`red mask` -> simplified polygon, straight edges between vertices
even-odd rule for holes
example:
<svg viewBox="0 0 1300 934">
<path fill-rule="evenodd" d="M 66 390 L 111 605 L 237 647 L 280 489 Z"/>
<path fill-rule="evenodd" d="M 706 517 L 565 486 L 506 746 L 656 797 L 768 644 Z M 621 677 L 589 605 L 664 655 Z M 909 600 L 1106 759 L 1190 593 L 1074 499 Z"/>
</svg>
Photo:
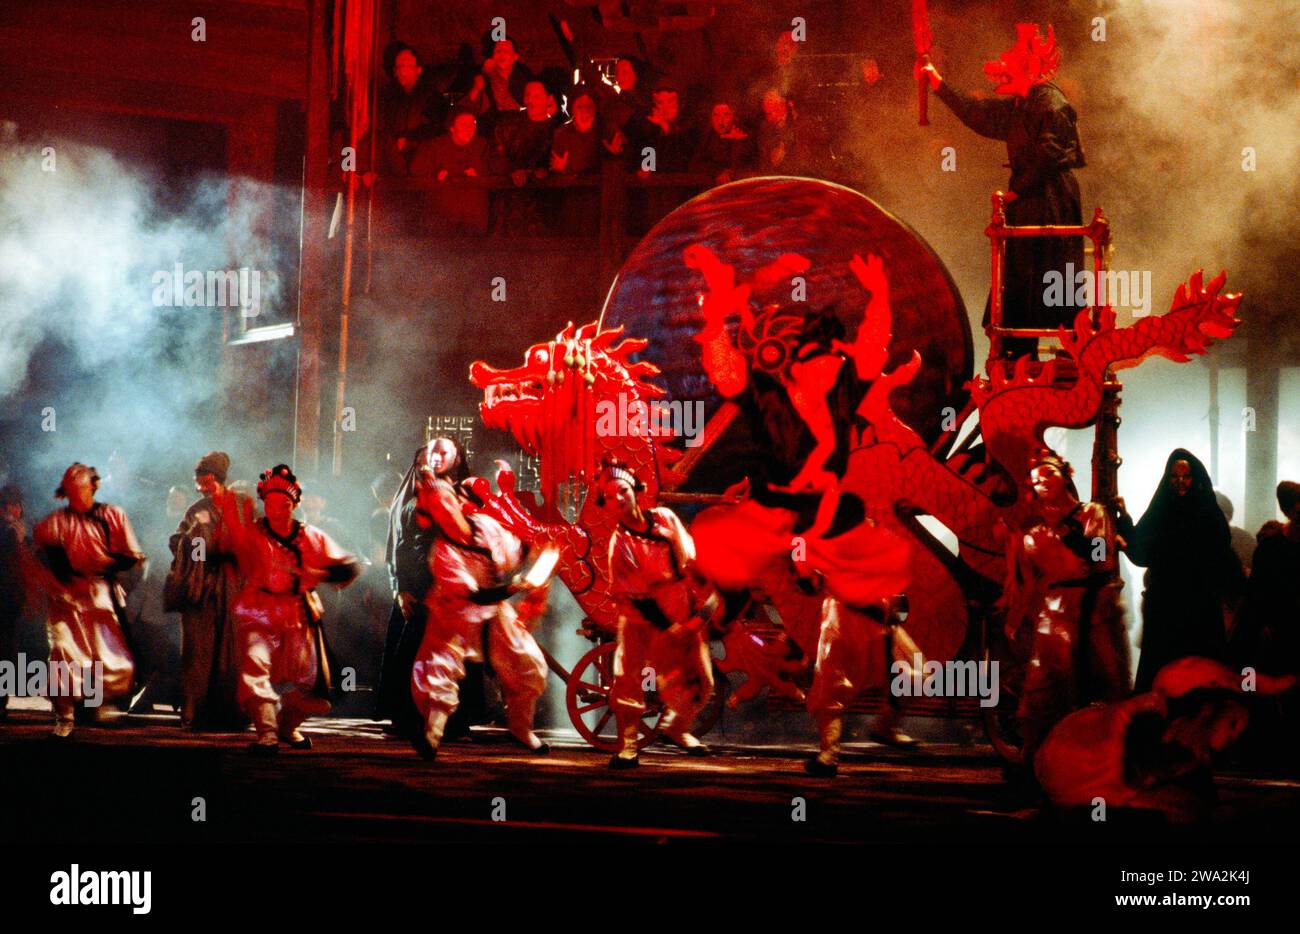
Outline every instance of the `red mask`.
<svg viewBox="0 0 1300 934">
<path fill-rule="evenodd" d="M 1000 54 L 997 60 L 987 62 L 983 67 L 987 77 L 996 84 L 996 93 L 1011 96 L 1026 97 L 1031 87 L 1051 79 L 1059 65 L 1060 54 L 1055 42 L 1053 28 L 1049 25 L 1046 38 L 1040 37 L 1038 24 L 1017 23 L 1017 44 Z"/>
</svg>

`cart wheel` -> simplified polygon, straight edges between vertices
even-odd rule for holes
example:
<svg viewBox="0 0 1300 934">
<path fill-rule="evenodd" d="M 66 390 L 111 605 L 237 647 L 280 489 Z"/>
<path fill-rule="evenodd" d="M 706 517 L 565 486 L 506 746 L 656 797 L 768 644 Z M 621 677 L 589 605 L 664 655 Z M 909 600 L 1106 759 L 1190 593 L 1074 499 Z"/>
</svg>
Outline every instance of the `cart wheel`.
<svg viewBox="0 0 1300 934">
<path fill-rule="evenodd" d="M 593 647 L 575 665 L 566 683 L 565 700 L 570 720 L 577 731 L 592 746 L 604 752 L 613 753 L 618 751 L 619 743 L 614 715 L 609 703 L 609 694 L 613 679 L 614 656 L 617 646 L 612 640 Z M 646 711 L 642 716 L 637 745 L 639 750 L 654 741 L 658 734 L 657 726 L 663 710 L 656 691 L 646 693 Z"/>
</svg>

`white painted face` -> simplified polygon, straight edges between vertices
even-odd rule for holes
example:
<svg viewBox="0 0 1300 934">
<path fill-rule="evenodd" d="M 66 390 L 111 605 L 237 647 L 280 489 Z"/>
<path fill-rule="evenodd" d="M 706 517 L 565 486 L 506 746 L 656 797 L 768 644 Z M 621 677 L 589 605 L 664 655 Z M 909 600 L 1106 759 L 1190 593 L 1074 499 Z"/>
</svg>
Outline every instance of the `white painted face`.
<svg viewBox="0 0 1300 934">
<path fill-rule="evenodd" d="M 428 466 L 440 477 L 447 477 L 458 463 L 459 457 L 454 443 L 447 438 L 438 438 L 432 442 L 428 450 L 427 459 Z"/>
<path fill-rule="evenodd" d="M 602 492 L 609 507 L 624 517 L 629 518 L 633 517 L 637 510 L 636 494 L 631 484 L 622 479 L 611 478 L 605 481 Z"/>
</svg>

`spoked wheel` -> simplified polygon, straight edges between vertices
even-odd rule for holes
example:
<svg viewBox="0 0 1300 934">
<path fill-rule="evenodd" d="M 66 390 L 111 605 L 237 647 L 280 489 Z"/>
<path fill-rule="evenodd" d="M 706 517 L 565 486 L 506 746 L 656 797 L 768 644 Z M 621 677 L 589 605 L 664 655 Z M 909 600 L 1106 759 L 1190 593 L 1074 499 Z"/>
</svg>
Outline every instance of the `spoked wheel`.
<svg viewBox="0 0 1300 934">
<path fill-rule="evenodd" d="M 565 699 L 569 717 L 574 727 L 587 742 L 601 751 L 613 753 L 618 751 L 619 741 L 613 709 L 608 702 L 613 680 L 614 657 L 617 646 L 615 642 L 607 642 L 595 646 L 584 655 L 574 667 L 566 683 Z M 639 726 L 637 748 L 642 749 L 657 738 L 662 707 L 656 691 L 646 692 L 646 709 Z"/>
</svg>

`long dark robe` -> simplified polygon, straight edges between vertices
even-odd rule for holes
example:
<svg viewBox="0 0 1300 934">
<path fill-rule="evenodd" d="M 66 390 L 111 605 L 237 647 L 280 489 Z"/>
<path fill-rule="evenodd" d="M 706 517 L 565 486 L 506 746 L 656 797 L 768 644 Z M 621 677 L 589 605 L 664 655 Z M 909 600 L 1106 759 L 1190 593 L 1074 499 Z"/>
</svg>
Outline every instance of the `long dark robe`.
<svg viewBox="0 0 1300 934">
<path fill-rule="evenodd" d="M 412 673 L 424 634 L 428 613 L 424 599 L 433 582 L 428 560 L 437 535 L 436 529 L 421 524 L 416 515 L 416 469 L 423 464 L 423 447 L 418 452 L 399 489 L 390 512 L 386 555 L 394 599 L 389 621 L 377 693 L 376 719 L 391 721 L 399 732 L 408 733 L 419 729 L 423 721 L 414 702 L 411 685 Z M 468 722 L 476 722 L 483 709 L 482 665 L 466 663 L 466 680 L 462 682 L 461 705 L 448 721 L 445 736 L 452 737 L 467 730 Z M 410 618 L 403 614 L 396 598 L 402 592 L 411 594 L 416 600 Z M 458 481 L 468 477 L 468 466 L 462 456 L 455 470 L 454 479 Z"/>
<path fill-rule="evenodd" d="M 1143 605 L 1144 626 L 1135 690 L 1140 693 L 1149 690 L 1156 674 L 1166 663 L 1191 655 L 1223 661 L 1227 650 L 1222 601 L 1240 592 L 1245 583 L 1241 566 L 1232 550 L 1228 524 L 1215 499 L 1209 475 L 1201 461 L 1184 449 L 1177 449 L 1168 457 L 1163 478 L 1146 512 L 1136 526 L 1122 516 L 1119 529 L 1127 544 L 1126 552 L 1134 564 L 1147 567 Z M 1169 482 L 1170 471 L 1177 460 L 1185 460 L 1191 468 L 1192 486 L 1183 497 L 1176 496 Z"/>
<path fill-rule="evenodd" d="M 170 543 L 173 556 L 172 573 L 180 577 L 183 593 L 181 612 L 182 637 L 181 682 L 185 703 L 183 714 L 195 728 L 239 731 L 247 726 L 248 720 L 236 701 L 239 656 L 230 611 L 245 582 L 233 555 L 219 551 L 221 531 L 213 500 L 203 497 L 188 509 Z M 195 540 L 203 540 L 203 560 L 194 561 Z M 242 509 L 248 498 L 236 497 Z"/>
<path fill-rule="evenodd" d="M 1234 633 L 1238 661 L 1270 674 L 1300 674 L 1300 541 L 1288 537 L 1282 526 L 1275 523 L 1261 532 L 1258 546 L 1254 554 L 1249 582 L 1246 614 L 1239 633 Z"/>
<path fill-rule="evenodd" d="M 412 497 L 397 510 L 389 547 L 389 568 L 392 575 L 395 599 L 391 610 L 379 682 L 377 717 L 391 720 L 398 728 L 418 722 L 420 718 L 411 694 L 411 675 L 419 645 L 423 637 L 427 611 L 422 600 L 433 582 L 427 560 L 433 540 L 433 531 L 421 527 L 415 516 L 416 502 Z M 410 593 L 416 600 L 409 618 L 402 613 L 395 594 Z"/>
<path fill-rule="evenodd" d="M 1075 111 L 1059 88 L 1050 82 L 1034 86 L 1025 98 L 978 99 L 955 90 L 944 82 L 936 93 L 961 121 L 979 135 L 1006 142 L 1011 172 L 1009 189 L 1019 196 L 1006 207 L 1007 221 L 1010 225 L 1077 225 L 1082 223 L 1080 189 L 1071 169 L 1085 166 Z M 1069 263 L 1076 273 L 1084 268 L 1083 238 L 1032 237 L 1007 240 L 1005 249 L 1003 325 L 1007 327 L 1046 328 L 1072 324 L 1079 309 L 1074 300 L 1075 286 L 1073 278 L 1064 278 L 1064 304 L 1050 307 L 1044 303 L 1047 273 L 1055 270 L 1065 277 Z M 1009 346 L 1032 350 L 1032 342 L 1017 341 Z"/>
</svg>

